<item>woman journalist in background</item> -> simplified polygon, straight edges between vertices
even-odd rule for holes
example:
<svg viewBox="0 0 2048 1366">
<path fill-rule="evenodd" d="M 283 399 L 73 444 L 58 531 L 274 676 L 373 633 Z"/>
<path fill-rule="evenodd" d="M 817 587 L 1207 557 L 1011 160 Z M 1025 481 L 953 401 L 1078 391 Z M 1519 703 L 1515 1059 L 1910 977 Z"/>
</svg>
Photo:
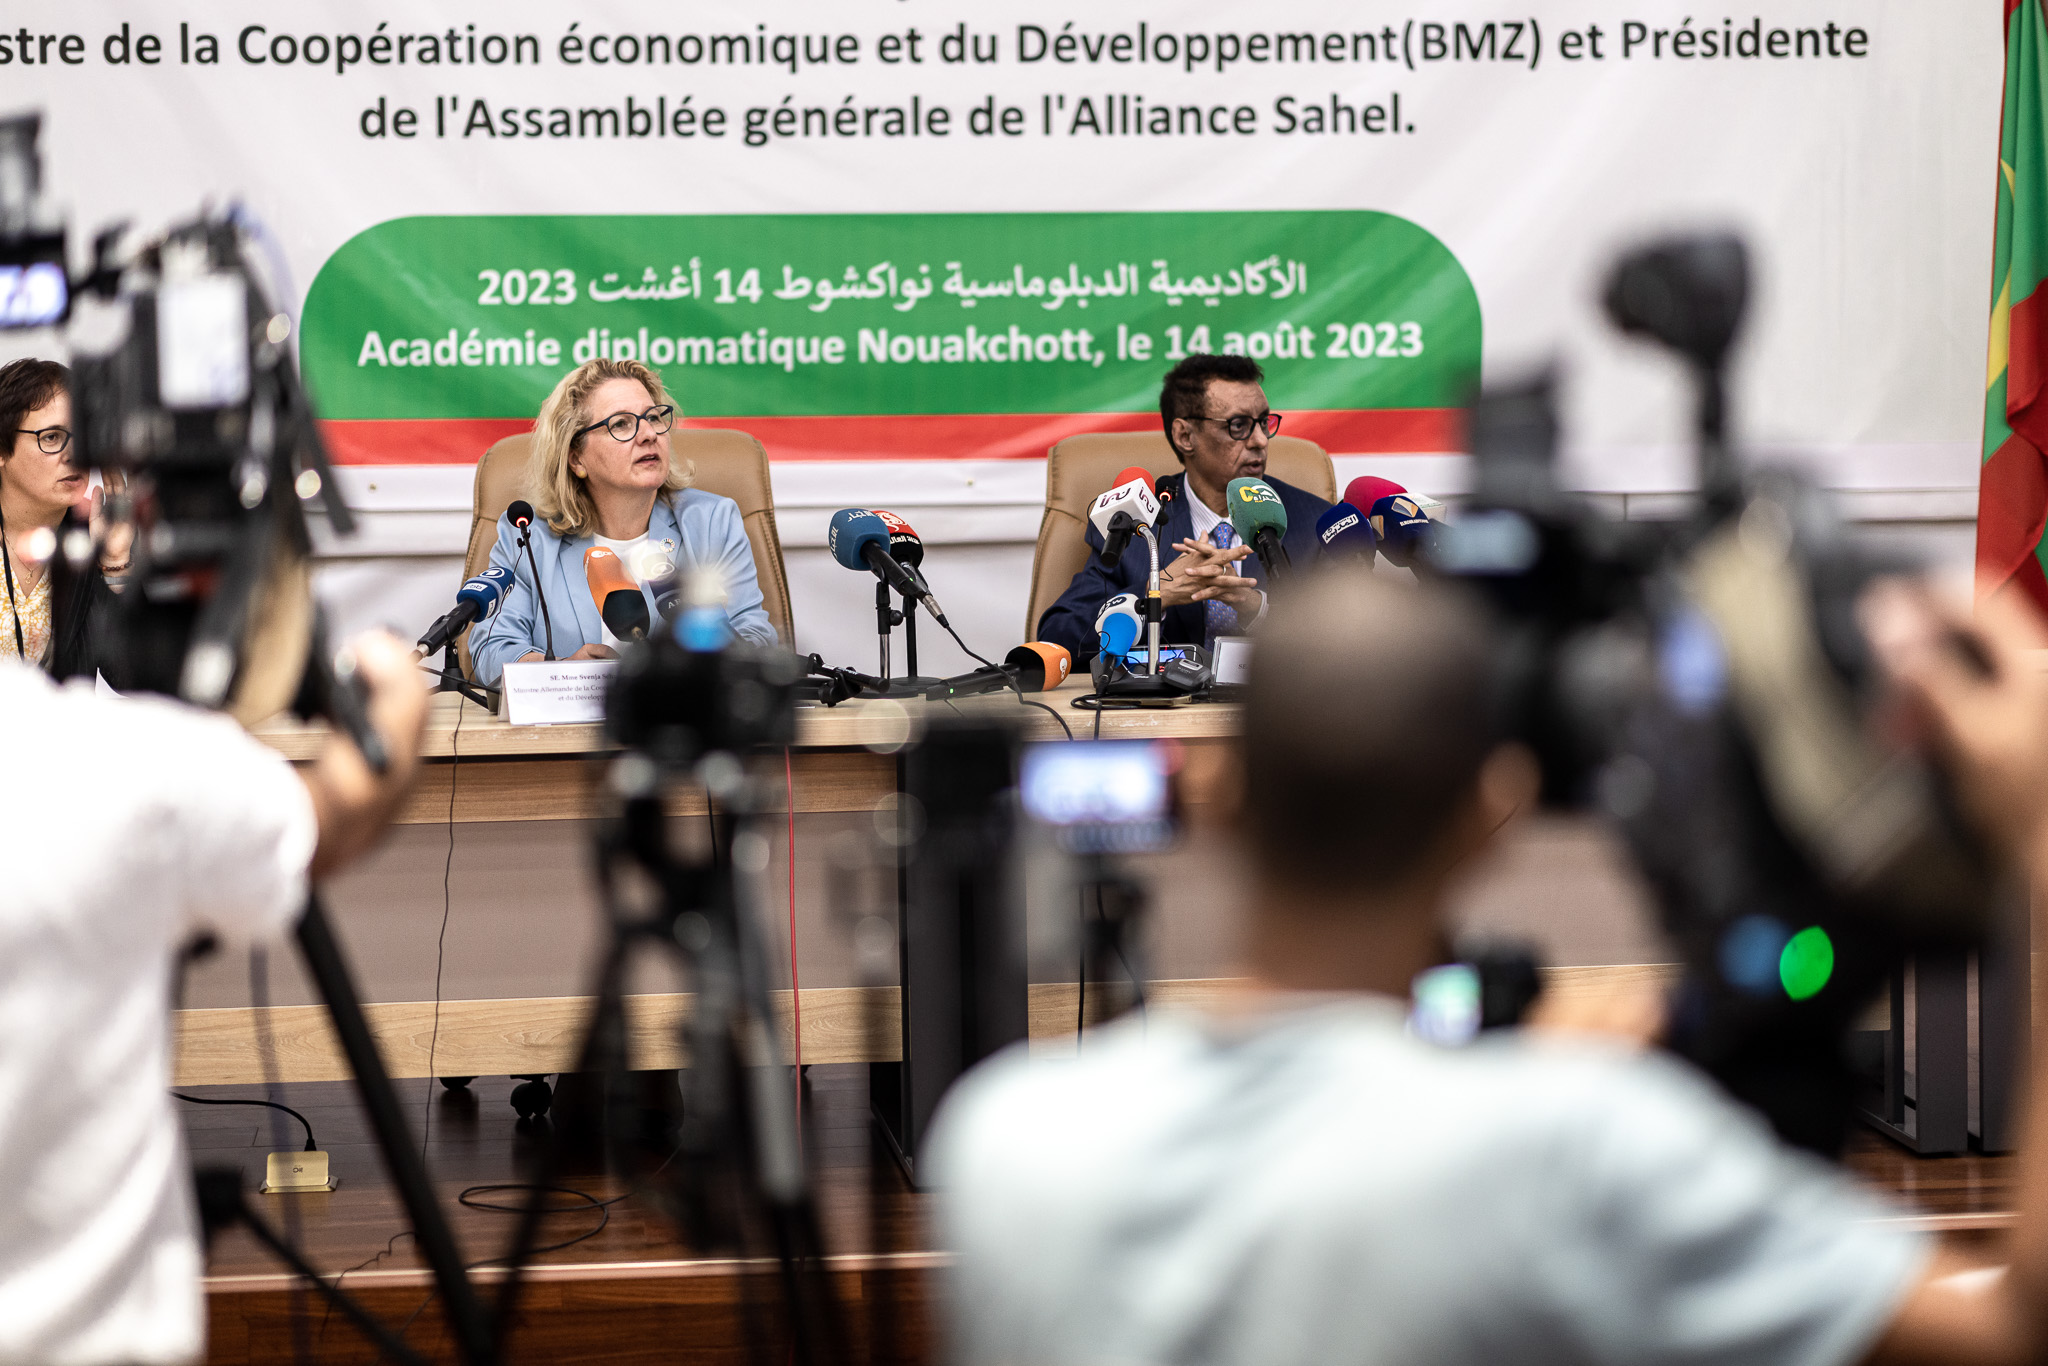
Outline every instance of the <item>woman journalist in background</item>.
<svg viewBox="0 0 2048 1366">
<path fill-rule="evenodd" d="M 611 658 L 619 641 L 606 630 L 588 585 L 584 560 L 593 545 L 610 547 L 655 607 L 649 585 L 661 582 L 674 566 L 716 571 L 724 578 L 729 622 L 738 638 L 772 644 L 778 636 L 766 613 L 750 544 L 736 502 L 690 486 L 694 471 L 673 456 L 668 434 L 678 414 L 657 373 L 638 361 L 596 359 L 567 374 L 543 404 L 534 429 L 530 497 L 536 511 L 529 566 L 508 515 L 501 516 L 490 564 L 512 571 L 514 579 L 497 612 L 471 629 L 469 648 L 478 681 L 495 685 L 507 662 L 542 659 L 550 625 L 557 658 Z M 535 590 L 536 568 L 550 616 L 544 625 Z"/>
<path fill-rule="evenodd" d="M 38 664 L 58 679 L 95 673 L 90 625 L 92 616 L 107 604 L 113 591 L 108 582 L 127 573 L 133 532 L 125 526 L 103 525 L 104 490 L 88 490 L 87 471 L 74 462 L 79 452 L 72 436 L 69 369 L 51 360 L 21 359 L 0 367 L 0 655 Z M 69 511 L 88 518 L 102 547 L 98 574 L 85 578 L 82 610 L 63 612 L 59 623 L 48 562 L 56 549 L 55 533 Z"/>
</svg>

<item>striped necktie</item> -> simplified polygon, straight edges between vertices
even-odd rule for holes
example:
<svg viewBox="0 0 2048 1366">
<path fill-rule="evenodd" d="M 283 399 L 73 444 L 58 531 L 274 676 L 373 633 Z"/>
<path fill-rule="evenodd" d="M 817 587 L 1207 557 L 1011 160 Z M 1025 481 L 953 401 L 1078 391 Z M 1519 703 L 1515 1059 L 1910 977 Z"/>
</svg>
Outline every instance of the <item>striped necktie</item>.
<svg viewBox="0 0 2048 1366">
<path fill-rule="evenodd" d="M 1208 599 L 1203 604 L 1205 611 L 1205 647 L 1212 645 L 1216 636 L 1234 634 L 1238 628 L 1238 617 L 1234 608 L 1220 599 Z M 1213 546 L 1227 550 L 1236 543 L 1232 524 L 1227 520 L 1219 522 L 1212 530 L 1209 537 Z"/>
</svg>

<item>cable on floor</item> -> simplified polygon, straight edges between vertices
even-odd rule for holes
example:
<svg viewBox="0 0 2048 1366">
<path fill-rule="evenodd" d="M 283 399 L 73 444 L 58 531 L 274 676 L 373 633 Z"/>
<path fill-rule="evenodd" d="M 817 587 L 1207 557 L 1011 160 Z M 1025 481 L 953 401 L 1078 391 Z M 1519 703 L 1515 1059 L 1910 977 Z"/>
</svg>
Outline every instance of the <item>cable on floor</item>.
<svg viewBox="0 0 2048 1366">
<path fill-rule="evenodd" d="M 283 1104 L 266 1100 L 253 1099 L 203 1098 L 173 1091 L 173 1098 L 191 1103 L 206 1105 L 231 1105 L 263 1107 L 290 1115 L 304 1127 L 306 1134 L 306 1145 L 304 1151 L 318 1151 L 312 1127 L 308 1119 L 300 1112 Z"/>
</svg>

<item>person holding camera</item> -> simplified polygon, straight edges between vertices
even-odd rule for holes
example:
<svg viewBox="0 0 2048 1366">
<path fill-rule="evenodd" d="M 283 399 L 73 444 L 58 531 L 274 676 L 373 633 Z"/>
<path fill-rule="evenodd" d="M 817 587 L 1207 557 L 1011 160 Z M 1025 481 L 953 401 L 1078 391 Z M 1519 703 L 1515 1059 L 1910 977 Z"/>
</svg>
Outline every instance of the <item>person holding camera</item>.
<svg viewBox="0 0 2048 1366">
<path fill-rule="evenodd" d="M 469 649 L 478 682 L 496 684 L 506 663 L 542 659 L 550 637 L 560 659 L 614 658 L 618 642 L 607 629 L 588 585 L 584 556 L 594 545 L 610 548 L 644 592 L 682 563 L 717 568 L 726 587 L 728 620 L 737 637 L 760 644 L 775 644 L 778 635 L 768 615 L 743 518 L 735 501 L 691 486 L 693 472 L 673 455 L 668 435 L 678 414 L 657 373 L 638 361 L 599 358 L 565 375 L 542 405 L 533 436 L 532 561 L 519 551 L 520 532 L 504 514 L 489 562 L 515 576 L 498 612 L 470 630 Z M 550 609 L 544 619 L 535 571 Z"/>
<path fill-rule="evenodd" d="M 350 741 L 338 733 L 302 772 L 226 718 L 157 699 L 102 697 L 84 686 L 61 686 L 23 663 L 0 659 L 0 715 L 8 719 L 11 801 L 0 827 L 0 1039 L 0 1361 L 108 1365 L 194 1362 L 204 1351 L 202 1265 L 192 1171 L 171 1097 L 170 991 L 182 947 L 200 933 L 243 942 L 284 935 L 303 909 L 308 887 L 366 851 L 386 826 L 415 771 L 427 700 L 408 648 L 392 637 L 373 634 L 352 645 L 371 720 L 390 757 L 385 773 L 374 773 Z"/>
<path fill-rule="evenodd" d="M 957 1253 L 946 1310 L 955 1359 L 968 1362 L 1552 1363 L 2019 1363 L 2048 1355 L 2048 1168 L 2029 1150 L 2006 1272 L 1975 1275 L 1839 1170 L 1781 1144 L 1761 1120 L 1678 1060 L 1591 1036 L 1507 1030 L 1454 1050 L 1423 1043 L 1404 1028 L 1409 983 L 1442 957 L 1446 893 L 1462 864 L 1538 791 L 1534 758 L 1494 730 L 1489 637 L 1471 605 L 1441 585 L 1395 586 L 1352 571 L 1326 575 L 1275 606 L 1252 670 L 1235 791 L 1253 877 L 1248 982 L 1226 1006 L 1122 1022 L 1092 1034 L 1075 1062 L 1030 1064 L 1019 1049 L 966 1076 L 944 1103 L 929 1152 L 943 1244 Z M 2025 606 L 1994 600 L 1973 621 L 1895 583 L 1865 599 L 1870 640 L 1983 833 L 2036 883 L 2048 875 L 2048 678 L 2027 654 L 2045 638 Z M 2048 1057 L 2036 1057 L 2029 1131 L 2048 1125 Z"/>
<path fill-rule="evenodd" d="M 73 437 L 69 370 L 58 362 L 23 358 L 0 367 L 0 590 L 0 655 L 42 665 L 56 678 L 93 674 L 90 622 L 113 591 L 108 582 L 128 573 L 132 529 L 105 521 L 103 489 L 90 489 Z M 86 576 L 80 611 L 57 611 L 48 564 L 56 549 L 55 532 L 72 511 L 88 519 L 100 547 L 99 574 Z"/>
</svg>

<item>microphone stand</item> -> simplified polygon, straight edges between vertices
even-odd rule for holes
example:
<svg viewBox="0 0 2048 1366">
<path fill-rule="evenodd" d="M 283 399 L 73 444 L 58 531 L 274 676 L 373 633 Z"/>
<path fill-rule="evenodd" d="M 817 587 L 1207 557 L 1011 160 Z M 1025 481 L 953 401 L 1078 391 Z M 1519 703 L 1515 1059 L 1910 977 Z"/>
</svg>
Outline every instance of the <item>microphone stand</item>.
<svg viewBox="0 0 2048 1366">
<path fill-rule="evenodd" d="M 891 661 L 890 657 L 891 631 L 901 618 L 901 614 L 894 609 L 887 581 L 877 578 L 875 594 L 879 647 L 878 678 L 886 685 L 890 678 Z"/>
<path fill-rule="evenodd" d="M 498 690 L 484 688 L 470 681 L 459 665 L 455 642 L 452 638 L 445 644 L 441 668 L 436 675 L 438 680 L 431 692 L 435 694 L 453 692 L 478 706 L 495 712 L 496 706 L 491 694 Z"/>
<path fill-rule="evenodd" d="M 536 595 L 543 620 L 546 646 L 544 658 L 548 661 L 556 660 L 549 610 L 541 584 L 534 555 L 530 546 L 531 524 L 520 527 L 519 549 L 525 554 L 533 575 Z"/>
<path fill-rule="evenodd" d="M 876 607 L 879 644 L 879 686 L 874 695 L 889 697 L 923 697 L 943 680 L 920 676 L 917 671 L 916 635 L 915 618 L 917 602 L 914 594 L 904 592 L 900 611 L 894 607 L 889 582 L 878 578 L 876 586 Z M 909 673 L 904 677 L 892 679 L 890 675 L 891 628 L 900 623 L 906 630 L 906 660 Z"/>
<path fill-rule="evenodd" d="M 1160 586 L 1160 556 L 1157 536 L 1152 526 L 1141 524 L 1137 529 L 1146 541 L 1149 556 L 1147 590 L 1143 612 L 1147 625 L 1147 639 L 1149 655 L 1147 675 L 1156 675 L 1160 670 L 1161 626 L 1163 615 L 1163 603 Z"/>
</svg>

